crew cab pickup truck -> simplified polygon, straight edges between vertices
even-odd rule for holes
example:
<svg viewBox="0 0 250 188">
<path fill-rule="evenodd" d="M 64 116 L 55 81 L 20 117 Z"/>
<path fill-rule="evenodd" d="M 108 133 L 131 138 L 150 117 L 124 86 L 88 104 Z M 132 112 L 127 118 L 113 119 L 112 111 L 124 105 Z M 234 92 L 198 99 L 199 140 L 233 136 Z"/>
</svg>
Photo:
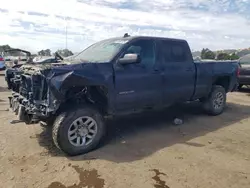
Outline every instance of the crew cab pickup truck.
<svg viewBox="0 0 250 188">
<path fill-rule="evenodd" d="M 180 102 L 199 100 L 203 103 L 205 110 L 211 115 L 218 115 L 223 112 L 226 101 L 226 93 L 233 91 L 237 88 L 238 62 L 231 61 L 219 62 L 214 61 L 194 63 L 188 43 L 184 40 L 165 38 L 138 36 L 125 36 L 121 37 L 108 39 L 95 43 L 77 55 L 56 65 L 22 65 L 21 85 L 19 92 L 14 92 L 10 98 L 10 106 L 14 105 L 20 120 L 29 123 L 33 120 L 39 120 L 53 126 L 52 130 L 53 140 L 56 146 L 67 154 L 72 155 L 84 154 L 97 147 L 105 135 L 105 118 L 129 114 L 146 110 L 164 108 Z"/>
</svg>

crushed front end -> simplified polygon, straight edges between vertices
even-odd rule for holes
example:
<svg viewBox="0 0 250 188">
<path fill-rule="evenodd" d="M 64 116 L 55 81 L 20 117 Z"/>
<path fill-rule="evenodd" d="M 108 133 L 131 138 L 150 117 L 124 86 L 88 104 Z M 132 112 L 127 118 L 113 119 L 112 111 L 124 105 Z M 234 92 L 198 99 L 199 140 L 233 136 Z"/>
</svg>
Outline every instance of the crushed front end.
<svg viewBox="0 0 250 188">
<path fill-rule="evenodd" d="M 35 67 L 27 69 L 25 66 L 24 69 L 20 73 L 15 75 L 15 78 L 13 78 L 13 82 L 15 82 L 19 89 L 13 89 L 12 94 L 9 98 L 10 106 L 15 113 L 17 114 L 20 121 L 23 121 L 28 124 L 37 122 L 50 116 L 52 111 L 54 111 L 54 106 L 50 100 L 54 97 L 50 97 L 51 93 L 47 83 L 47 80 L 44 74 L 42 74 L 40 70 Z"/>
<path fill-rule="evenodd" d="M 24 121 L 26 124 L 35 123 L 39 121 L 46 122 L 51 122 L 61 110 L 65 110 L 68 106 L 87 102 L 92 103 L 103 108 L 107 106 L 107 92 L 102 91 L 107 87 L 108 81 L 112 81 L 112 64 L 82 63 L 77 64 L 63 63 L 55 63 L 57 64 L 43 65 L 23 65 L 20 70 L 23 72 L 14 79 L 19 82 L 19 89 L 12 92 L 12 96 L 9 97 L 10 105 L 13 110 L 18 116 L 20 121 Z"/>
<path fill-rule="evenodd" d="M 11 89 L 13 91 L 18 92 L 19 90 L 21 78 L 21 75 L 23 72 L 19 70 L 8 70 L 8 73 L 6 70 L 6 79 L 5 79 L 8 85 L 8 89 Z"/>
</svg>

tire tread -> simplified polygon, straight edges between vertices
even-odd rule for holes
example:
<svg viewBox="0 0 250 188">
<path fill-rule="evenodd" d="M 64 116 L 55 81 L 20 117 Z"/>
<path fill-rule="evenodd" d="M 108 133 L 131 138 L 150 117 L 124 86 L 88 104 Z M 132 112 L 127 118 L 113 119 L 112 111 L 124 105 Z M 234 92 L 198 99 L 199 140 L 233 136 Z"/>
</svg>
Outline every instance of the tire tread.
<svg viewBox="0 0 250 188">
<path fill-rule="evenodd" d="M 94 108 L 91 106 L 84 106 L 86 107 L 79 106 L 75 106 L 61 113 L 55 120 L 52 129 L 52 135 L 53 141 L 56 147 L 65 153 L 71 156 L 75 156 L 75 155 L 87 153 L 87 152 L 92 150 L 97 147 L 103 137 L 104 137 L 105 133 L 105 126 L 103 118 L 99 112 Z M 75 116 L 81 113 L 87 113 L 93 114 L 93 118 L 100 123 L 101 123 L 101 132 L 99 133 L 100 138 L 96 141 L 94 140 L 91 146 L 85 148 L 83 153 L 79 151 L 72 149 L 68 149 L 68 145 L 67 147 L 61 145 L 66 143 L 65 142 L 65 137 L 63 138 L 59 136 L 63 134 L 62 133 L 63 129 L 65 129 L 65 126 L 68 122 L 70 120 Z"/>
<path fill-rule="evenodd" d="M 212 108 L 211 103 L 213 101 L 211 101 L 213 93 L 217 90 L 222 90 L 223 93 L 225 97 L 225 104 L 226 102 L 226 93 L 225 88 L 219 85 L 214 85 L 212 88 L 211 92 L 208 97 L 204 102 L 203 105 L 204 103 L 204 108 L 206 112 L 210 115 L 214 116 L 221 115 L 219 114 L 223 113 L 224 107 L 223 107 L 222 111 L 217 112 Z"/>
</svg>

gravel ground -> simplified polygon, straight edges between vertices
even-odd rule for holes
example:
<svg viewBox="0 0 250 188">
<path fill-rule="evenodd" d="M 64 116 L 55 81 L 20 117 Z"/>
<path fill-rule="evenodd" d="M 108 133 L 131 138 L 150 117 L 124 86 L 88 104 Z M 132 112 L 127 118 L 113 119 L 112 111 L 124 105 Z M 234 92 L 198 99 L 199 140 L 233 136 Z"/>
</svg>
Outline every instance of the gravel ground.
<svg viewBox="0 0 250 188">
<path fill-rule="evenodd" d="M 108 136 L 100 148 L 85 155 L 74 157 L 67 157 L 54 146 L 52 142 L 50 128 L 44 128 L 39 125 L 26 125 L 22 123 L 10 123 L 17 118 L 8 108 L 8 97 L 10 93 L 6 88 L 3 73 L 0 72 L 0 170 L 0 187 L 11 188 L 25 188 L 29 187 L 50 188 L 130 188 L 215 188 L 249 188 L 250 184 L 250 111 L 250 90 L 228 94 L 228 106 L 222 115 L 215 117 L 208 116 L 202 112 L 198 104 L 184 105 L 177 109 L 173 108 L 159 112 L 153 112 L 108 122 Z M 172 122 L 174 117 L 180 117 L 185 121 L 183 125 L 175 126 Z"/>
</svg>

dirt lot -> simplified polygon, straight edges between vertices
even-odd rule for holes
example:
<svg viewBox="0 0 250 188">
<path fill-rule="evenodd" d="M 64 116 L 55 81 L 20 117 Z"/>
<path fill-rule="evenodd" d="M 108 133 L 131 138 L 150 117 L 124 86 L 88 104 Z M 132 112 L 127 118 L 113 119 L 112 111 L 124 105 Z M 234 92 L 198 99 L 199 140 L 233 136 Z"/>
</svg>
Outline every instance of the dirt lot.
<svg viewBox="0 0 250 188">
<path fill-rule="evenodd" d="M 11 188 L 43 187 L 56 188 L 78 188 L 82 187 L 95 188 L 176 188 L 232 188 L 250 188 L 250 180 L 250 91 L 228 94 L 228 107 L 223 115 L 215 117 L 210 117 L 202 113 L 200 108 L 197 104 L 184 106 L 180 110 L 170 109 L 160 112 L 153 112 L 138 116 L 108 122 L 108 135 L 102 147 L 86 155 L 75 157 L 68 157 L 56 149 L 52 143 L 50 129 L 35 125 L 26 125 L 22 123 L 10 124 L 11 120 L 16 120 L 15 116 L 8 108 L 7 97 L 9 93 L 4 82 L 4 76 L 0 74 L 0 183 L 0 187 Z M 175 116 L 183 118 L 185 124 L 178 126 L 173 126 L 172 121 Z"/>
</svg>

